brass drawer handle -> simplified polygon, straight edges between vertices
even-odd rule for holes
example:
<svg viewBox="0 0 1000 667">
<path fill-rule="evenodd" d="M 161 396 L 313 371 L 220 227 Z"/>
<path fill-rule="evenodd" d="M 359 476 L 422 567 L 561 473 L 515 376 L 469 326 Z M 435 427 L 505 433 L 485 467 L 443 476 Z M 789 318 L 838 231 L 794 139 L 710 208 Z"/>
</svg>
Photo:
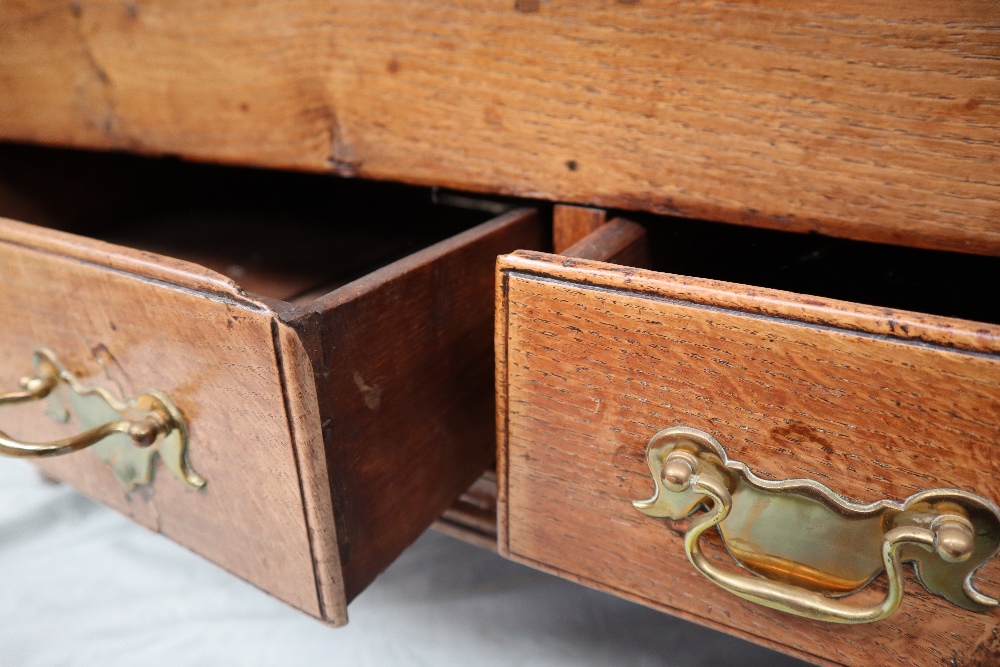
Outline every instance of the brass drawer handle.
<svg viewBox="0 0 1000 667">
<path fill-rule="evenodd" d="M 58 421 L 68 421 L 71 406 L 80 424 L 88 430 L 65 439 L 42 443 L 21 442 L 0 431 L 0 455 L 23 458 L 39 458 L 63 455 L 91 447 L 100 459 L 111 465 L 117 478 L 128 488 L 151 483 L 155 458 L 158 453 L 169 472 L 191 489 L 202 489 L 206 483 L 188 464 L 186 454 L 188 439 L 186 424 L 180 412 L 166 395 L 156 390 L 146 390 L 135 399 L 123 404 L 103 388 L 85 388 L 63 365 L 54 353 L 46 348 L 38 348 L 32 356 L 36 374 L 21 379 L 21 390 L 0 395 L 0 407 L 49 398 L 49 415 Z"/>
<path fill-rule="evenodd" d="M 647 462 L 657 488 L 651 499 L 632 503 L 647 516 L 682 520 L 710 499 L 712 508 L 692 521 L 685 536 L 685 549 L 690 562 L 715 584 L 740 597 L 778 610 L 817 620 L 852 624 L 873 622 L 886 618 L 900 606 L 904 590 L 903 561 L 912 561 L 918 577 L 925 588 L 968 610 L 987 611 L 1000 603 L 972 588 L 971 574 L 997 553 L 1000 543 L 1000 510 L 991 502 L 972 493 L 951 489 L 921 491 L 901 503 L 884 499 L 864 506 L 848 501 L 820 483 L 805 479 L 771 481 L 758 478 L 743 463 L 728 460 L 724 449 L 711 435 L 693 428 L 675 427 L 658 432 L 647 445 Z M 700 550 L 699 537 L 716 525 L 731 556 L 753 576 L 722 568 Z M 884 570 L 889 584 L 887 596 L 880 603 L 864 606 L 835 599 L 860 590 Z"/>
</svg>

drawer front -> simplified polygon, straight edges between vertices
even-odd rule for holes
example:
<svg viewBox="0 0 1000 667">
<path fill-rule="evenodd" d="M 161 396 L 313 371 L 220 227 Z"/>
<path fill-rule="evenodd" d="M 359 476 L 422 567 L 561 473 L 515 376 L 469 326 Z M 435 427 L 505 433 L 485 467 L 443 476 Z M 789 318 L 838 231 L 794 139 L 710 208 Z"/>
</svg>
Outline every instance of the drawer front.
<svg viewBox="0 0 1000 667">
<path fill-rule="evenodd" d="M 654 434 L 668 427 L 688 426 L 708 433 L 764 480 L 810 478 L 855 501 L 902 500 L 924 489 L 953 488 L 1000 500 L 1000 477 L 994 457 L 1000 422 L 1000 331 L 997 327 L 912 314 L 523 251 L 500 259 L 498 267 L 497 328 L 500 547 L 509 557 L 816 662 L 843 665 L 895 664 L 903 656 L 909 665 L 990 664 L 998 658 L 998 614 L 967 612 L 919 586 L 909 565 L 902 606 L 885 620 L 856 626 L 825 623 L 766 608 L 731 595 L 699 574 L 685 556 L 684 535 L 689 522 L 647 517 L 632 505 L 653 495 L 654 485 L 646 460 L 646 445 Z M 1000 595 L 1000 560 L 989 560 L 972 578 L 976 588 L 990 597 Z M 738 570 L 713 530 L 701 539 L 708 556 L 731 570 Z M 868 603 L 885 595 L 884 577 L 859 594 Z"/>
<path fill-rule="evenodd" d="M 32 351 L 39 346 L 49 347 L 84 385 L 104 387 L 122 399 L 133 398 L 149 387 L 167 393 L 185 417 L 190 437 L 188 459 L 193 469 L 208 482 L 202 490 L 190 490 L 159 465 L 151 485 L 128 491 L 108 466 L 86 451 L 39 461 L 44 472 L 193 550 L 295 606 L 321 616 L 299 469 L 289 423 L 296 419 L 296 400 L 304 391 L 301 374 L 282 377 L 279 356 L 294 370 L 294 345 L 270 309 L 242 294 L 230 281 L 197 266 L 7 220 L 0 221 L 0 264 L 3 268 L 3 314 L 0 371 L 4 391 L 16 388 L 17 379 L 31 370 Z M 43 414 L 43 403 L 3 408 L 2 429 L 18 438 L 38 441 L 67 436 L 79 428 L 57 424 Z M 300 428 L 300 439 L 308 439 L 309 432 Z"/>
</svg>

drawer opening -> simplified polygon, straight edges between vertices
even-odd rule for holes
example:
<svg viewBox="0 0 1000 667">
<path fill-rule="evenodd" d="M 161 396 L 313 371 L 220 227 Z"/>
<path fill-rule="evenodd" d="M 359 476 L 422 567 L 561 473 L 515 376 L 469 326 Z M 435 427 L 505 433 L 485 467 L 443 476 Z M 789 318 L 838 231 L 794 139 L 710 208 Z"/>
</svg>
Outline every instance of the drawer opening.
<svg viewBox="0 0 1000 667">
<path fill-rule="evenodd" d="M 0 144 L 0 215 L 198 264 L 228 277 L 252 295 L 301 305 L 416 251 L 475 226 L 512 207 L 503 203 L 436 197 L 432 189 L 319 175 L 182 162 L 172 158 L 153 158 L 115 153 L 102 153 Z"/>
<path fill-rule="evenodd" d="M 883 307 L 996 324 L 1000 322 L 1000 303 L 996 291 L 1000 274 L 1000 258 L 912 248 L 836 238 L 821 235 L 766 230 L 719 223 L 627 213 L 627 219 L 641 226 L 647 232 L 641 260 L 625 257 L 610 261 L 674 274 L 725 281 Z M 589 259 L 606 259 L 592 254 L 608 251 L 592 237 Z M 604 232 L 602 228 L 590 236 Z"/>
</svg>

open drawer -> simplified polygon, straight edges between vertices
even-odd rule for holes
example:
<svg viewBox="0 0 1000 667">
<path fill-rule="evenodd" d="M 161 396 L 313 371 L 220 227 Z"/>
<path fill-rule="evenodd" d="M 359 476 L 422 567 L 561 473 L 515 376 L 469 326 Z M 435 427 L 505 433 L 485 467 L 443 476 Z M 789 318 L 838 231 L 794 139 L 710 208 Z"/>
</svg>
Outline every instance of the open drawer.
<svg viewBox="0 0 1000 667">
<path fill-rule="evenodd" d="M 1000 317 L 995 291 L 998 261 L 681 221 L 649 224 L 648 253 L 635 252 L 642 229 L 619 219 L 599 229 L 561 256 L 524 251 L 499 258 L 497 284 L 497 337 L 499 550 L 510 558 L 810 660 L 829 665 L 1000 665 L 1000 615 L 992 599 L 1000 597 L 1000 520 L 995 503 L 1000 500 Z M 689 277 L 585 259 L 612 255 L 700 277 Z M 830 297 L 880 303 L 872 307 Z"/>
<path fill-rule="evenodd" d="M 337 625 L 346 622 L 346 606 L 493 461 L 492 287 L 496 255 L 522 247 L 540 247 L 544 235 L 533 210 L 519 209 L 496 215 L 497 204 L 473 202 L 481 211 L 434 205 L 427 190 L 322 177 L 182 164 L 175 161 L 6 147 L 0 149 L 0 212 L 40 224 L 0 220 L 1 275 L 0 374 L 7 392 L 0 420 L 8 445 L 78 437 L 82 430 L 119 420 L 121 424 L 88 450 L 38 460 L 44 472 L 193 550 L 292 605 Z M 27 381 L 18 396 L 17 380 L 26 374 L 47 381 L 57 363 L 62 365 L 48 392 Z M 166 415 L 148 396 L 163 396 L 180 414 Z M 144 395 L 146 403 L 112 407 Z M 52 351 L 50 356 L 31 360 L 40 347 Z"/>
</svg>

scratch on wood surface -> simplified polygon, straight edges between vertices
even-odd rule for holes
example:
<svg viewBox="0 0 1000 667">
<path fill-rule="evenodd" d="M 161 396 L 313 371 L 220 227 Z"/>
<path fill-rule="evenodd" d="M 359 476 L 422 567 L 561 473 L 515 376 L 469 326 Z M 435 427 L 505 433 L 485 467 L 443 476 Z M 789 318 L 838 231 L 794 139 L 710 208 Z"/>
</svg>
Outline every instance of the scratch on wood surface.
<svg viewBox="0 0 1000 667">
<path fill-rule="evenodd" d="M 378 384 L 368 385 L 364 380 L 360 373 L 356 371 L 353 375 L 354 382 L 363 395 L 366 406 L 373 410 L 377 410 L 380 406 L 381 400 L 381 396 L 383 388 Z"/>
<path fill-rule="evenodd" d="M 100 117 L 99 123 L 100 129 L 112 145 L 119 145 L 122 137 L 121 120 L 117 110 L 112 82 L 107 70 L 98 60 L 95 55 L 86 31 L 83 6 L 78 1 L 70 2 L 70 9 L 74 19 L 74 27 L 87 66 L 97 83 L 99 104 L 104 108 L 95 110 Z M 77 84 L 76 91 L 78 100 L 84 108 L 90 108 L 88 101 L 90 86 L 84 83 Z"/>
</svg>

